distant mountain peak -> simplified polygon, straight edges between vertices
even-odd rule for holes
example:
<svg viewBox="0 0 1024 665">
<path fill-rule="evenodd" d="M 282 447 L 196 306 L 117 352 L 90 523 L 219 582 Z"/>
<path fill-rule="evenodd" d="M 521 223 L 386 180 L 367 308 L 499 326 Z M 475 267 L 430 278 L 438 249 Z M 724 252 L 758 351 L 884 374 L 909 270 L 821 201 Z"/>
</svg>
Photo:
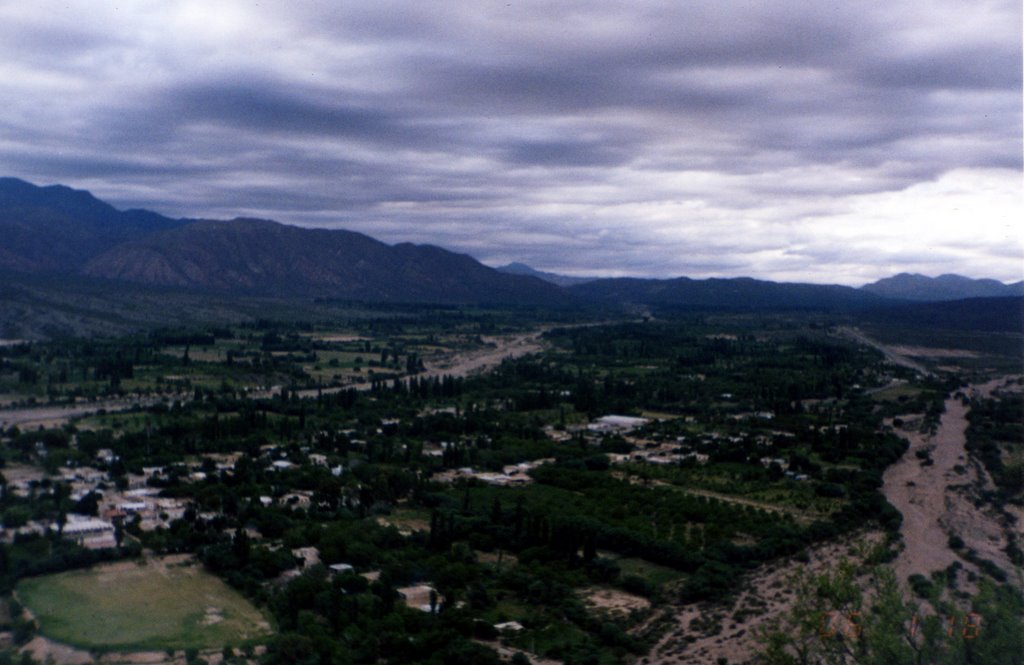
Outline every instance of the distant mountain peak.
<svg viewBox="0 0 1024 665">
<path fill-rule="evenodd" d="M 0 236 L 4 241 L 0 257 L 0 268 L 24 272 L 39 272 L 74 273 L 93 256 L 119 243 L 151 233 L 185 224 L 186 220 L 174 220 L 146 211 L 120 211 L 86 191 L 60 185 L 38 186 L 17 178 L 0 178 Z"/>
<path fill-rule="evenodd" d="M 860 288 L 865 291 L 889 298 L 927 302 L 945 301 L 972 298 L 1001 297 L 1024 295 L 1024 284 L 1018 283 L 1008 285 L 993 279 L 976 279 L 950 273 L 932 277 L 914 273 L 900 273 L 892 277 L 884 278 Z"/>
</svg>

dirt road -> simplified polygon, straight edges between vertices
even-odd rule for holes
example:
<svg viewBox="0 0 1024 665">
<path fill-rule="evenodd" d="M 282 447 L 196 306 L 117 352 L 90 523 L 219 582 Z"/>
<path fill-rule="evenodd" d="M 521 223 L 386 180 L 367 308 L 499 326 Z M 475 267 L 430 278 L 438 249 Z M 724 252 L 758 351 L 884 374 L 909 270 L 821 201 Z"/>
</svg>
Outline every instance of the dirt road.
<svg viewBox="0 0 1024 665">
<path fill-rule="evenodd" d="M 693 496 L 712 498 L 727 503 L 755 508 L 783 515 L 789 515 L 803 523 L 808 523 L 827 516 L 810 511 L 770 503 L 707 490 L 688 488 L 675 488 L 684 493 Z"/>
</svg>

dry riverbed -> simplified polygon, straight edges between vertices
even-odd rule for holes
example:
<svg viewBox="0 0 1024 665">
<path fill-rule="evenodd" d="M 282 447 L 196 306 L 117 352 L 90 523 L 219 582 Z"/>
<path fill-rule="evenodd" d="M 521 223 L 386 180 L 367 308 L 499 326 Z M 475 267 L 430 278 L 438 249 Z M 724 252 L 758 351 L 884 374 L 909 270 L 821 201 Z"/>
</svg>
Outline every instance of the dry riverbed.
<svg viewBox="0 0 1024 665">
<path fill-rule="evenodd" d="M 923 434 L 917 431 L 900 431 L 910 442 L 910 448 L 900 460 L 886 471 L 883 477 L 883 492 L 887 500 L 903 514 L 901 532 L 904 548 L 894 564 L 899 580 L 904 581 L 912 574 L 928 575 L 933 572 L 944 569 L 956 561 L 978 574 L 977 567 L 961 558 L 949 544 L 950 536 L 956 535 L 964 541 L 964 551 L 973 550 L 980 557 L 996 564 L 1013 580 L 1020 581 L 1004 549 L 1007 543 L 1006 532 L 998 515 L 988 507 L 976 507 L 974 499 L 978 489 L 992 488 L 991 480 L 981 464 L 970 458 L 965 448 L 968 408 L 959 397 L 951 397 L 945 401 L 945 412 L 934 435 Z M 1004 381 L 999 380 L 972 387 L 985 395 Z M 924 459 L 918 457 L 918 450 L 928 454 Z"/>
</svg>

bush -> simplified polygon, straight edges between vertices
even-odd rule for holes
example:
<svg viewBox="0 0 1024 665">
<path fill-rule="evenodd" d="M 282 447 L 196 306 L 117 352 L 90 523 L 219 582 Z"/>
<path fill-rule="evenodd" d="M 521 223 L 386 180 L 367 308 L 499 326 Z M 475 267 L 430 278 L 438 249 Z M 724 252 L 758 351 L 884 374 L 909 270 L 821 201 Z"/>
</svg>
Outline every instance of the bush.
<svg viewBox="0 0 1024 665">
<path fill-rule="evenodd" d="M 932 583 L 922 575 L 918 574 L 914 574 L 908 577 L 908 583 L 915 594 L 922 599 L 927 599 L 931 593 L 932 587 Z"/>
<path fill-rule="evenodd" d="M 620 582 L 621 588 L 627 592 L 642 596 L 649 598 L 656 594 L 656 588 L 644 578 L 637 575 L 625 575 Z"/>
</svg>

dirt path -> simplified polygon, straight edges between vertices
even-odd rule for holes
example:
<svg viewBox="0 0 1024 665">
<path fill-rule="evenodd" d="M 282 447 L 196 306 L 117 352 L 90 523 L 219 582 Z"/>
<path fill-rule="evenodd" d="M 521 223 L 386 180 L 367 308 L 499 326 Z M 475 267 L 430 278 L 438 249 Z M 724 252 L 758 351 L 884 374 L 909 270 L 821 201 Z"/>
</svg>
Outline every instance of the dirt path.
<svg viewBox="0 0 1024 665">
<path fill-rule="evenodd" d="M 692 496 L 711 498 L 727 503 L 757 508 L 769 512 L 791 516 L 805 523 L 809 523 L 827 516 L 826 514 L 801 509 L 737 496 L 705 489 L 693 488 L 679 486 L 660 479 L 645 479 L 638 475 L 629 473 L 625 471 L 612 471 L 612 477 L 622 480 L 627 480 L 632 484 L 646 484 L 664 488 Z"/>
<path fill-rule="evenodd" d="M 1006 545 L 1006 538 L 997 516 L 974 504 L 973 488 L 989 486 L 991 482 L 981 465 L 970 460 L 965 448 L 968 408 L 957 397 L 945 400 L 945 410 L 935 434 L 931 436 L 915 432 L 903 432 L 911 447 L 898 462 L 885 471 L 883 478 L 883 495 L 903 516 L 901 532 L 905 547 L 893 564 L 899 579 L 903 580 L 915 573 L 927 576 L 934 571 L 943 569 L 959 559 L 966 567 L 975 567 L 962 559 L 949 545 L 949 536 L 956 535 L 963 539 L 966 549 L 974 550 L 981 558 L 991 560 L 1014 578 L 1012 565 L 1003 549 Z M 1000 381 L 994 381 L 988 384 L 973 387 L 981 392 L 990 392 Z M 917 451 L 927 451 L 932 463 L 928 464 L 917 456 Z"/>
<path fill-rule="evenodd" d="M 817 519 L 821 519 L 824 515 L 791 507 L 745 498 L 708 490 L 689 488 L 683 488 L 669 485 L 675 490 L 690 495 L 711 498 L 727 503 L 756 508 L 770 512 L 791 516 L 805 523 L 809 523 Z"/>
</svg>

